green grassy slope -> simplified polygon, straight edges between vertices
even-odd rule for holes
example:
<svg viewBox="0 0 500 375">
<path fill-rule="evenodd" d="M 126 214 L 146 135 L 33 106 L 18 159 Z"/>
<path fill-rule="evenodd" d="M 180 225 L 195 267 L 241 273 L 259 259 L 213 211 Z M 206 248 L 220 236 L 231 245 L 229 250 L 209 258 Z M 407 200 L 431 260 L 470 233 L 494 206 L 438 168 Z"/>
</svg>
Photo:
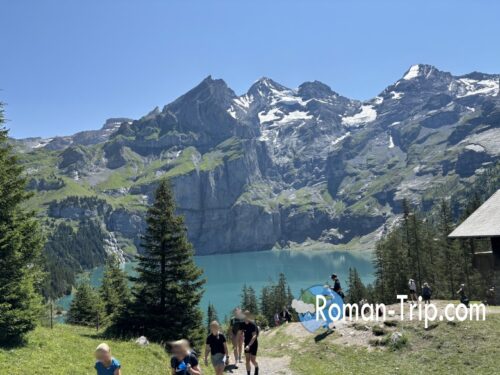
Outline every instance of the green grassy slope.
<svg viewBox="0 0 500 375">
<path fill-rule="evenodd" d="M 66 375 L 95 374 L 94 365 L 95 361 L 93 355 L 95 347 L 104 340 L 111 346 L 113 354 L 122 364 L 124 374 L 166 374 L 169 361 L 168 356 L 159 345 L 150 345 L 142 348 L 131 341 L 123 341 L 105 340 L 97 335 L 95 330 L 86 328 L 67 325 L 57 325 L 52 329 L 40 327 L 29 335 L 27 346 L 13 349 L 0 349 L 0 375 L 24 375 L 28 374 L 45 375 Z"/>
</svg>

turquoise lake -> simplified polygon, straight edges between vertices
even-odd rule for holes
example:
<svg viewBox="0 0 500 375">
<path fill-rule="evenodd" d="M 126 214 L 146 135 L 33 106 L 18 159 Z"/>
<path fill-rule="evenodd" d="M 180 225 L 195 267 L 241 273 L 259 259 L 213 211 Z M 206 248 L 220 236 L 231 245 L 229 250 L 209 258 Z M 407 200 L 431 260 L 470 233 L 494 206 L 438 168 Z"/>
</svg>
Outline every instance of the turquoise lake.
<svg viewBox="0 0 500 375">
<path fill-rule="evenodd" d="M 374 277 L 372 261 L 369 253 L 360 253 L 344 251 L 280 250 L 272 251 L 212 255 L 195 257 L 195 263 L 204 270 L 204 276 L 207 281 L 201 308 L 205 312 L 209 302 L 215 305 L 220 319 L 229 314 L 234 307 L 239 305 L 242 286 L 246 284 L 253 287 L 259 295 L 262 287 L 271 281 L 276 281 L 280 272 L 285 274 L 296 298 L 301 290 L 316 284 L 324 284 L 330 281 L 330 275 L 334 273 L 338 274 L 343 288 L 347 290 L 347 283 L 348 271 L 350 267 L 356 267 L 364 283 L 371 283 Z M 103 268 L 99 267 L 91 272 L 91 281 L 94 286 L 98 286 L 102 280 Z M 71 295 L 58 300 L 60 305 L 67 308 L 71 300 Z M 134 263 L 126 263 L 125 268 L 129 273 L 133 273 Z"/>
</svg>

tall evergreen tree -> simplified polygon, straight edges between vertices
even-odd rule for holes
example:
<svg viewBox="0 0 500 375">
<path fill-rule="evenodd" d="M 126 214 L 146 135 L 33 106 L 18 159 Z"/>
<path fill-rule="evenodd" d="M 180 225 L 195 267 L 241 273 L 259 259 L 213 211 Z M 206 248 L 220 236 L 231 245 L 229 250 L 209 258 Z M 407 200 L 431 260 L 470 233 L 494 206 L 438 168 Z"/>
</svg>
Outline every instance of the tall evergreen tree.
<svg viewBox="0 0 500 375">
<path fill-rule="evenodd" d="M 211 322 L 216 321 L 218 321 L 218 315 L 214 305 L 211 303 L 208 304 L 207 313 L 207 331 L 210 332 L 210 326 Z"/>
<path fill-rule="evenodd" d="M 126 334 L 143 334 L 153 341 L 162 342 L 183 338 L 190 340 L 192 344 L 199 348 L 204 334 L 203 315 L 199 306 L 202 296 L 205 281 L 202 277 L 202 272 L 194 262 L 192 247 L 188 240 L 183 218 L 175 214 L 175 205 L 173 193 L 168 180 L 163 180 L 156 191 L 154 204 L 149 208 L 147 218 L 147 230 L 143 240 L 144 253 L 138 257 L 137 276 L 130 279 L 134 282 L 133 293 L 133 302 L 115 325 L 119 332 Z"/>
<path fill-rule="evenodd" d="M 367 297 L 366 288 L 363 283 L 356 268 L 349 268 L 349 273 L 348 298 L 350 303 L 359 303 L 363 299 Z"/>
<path fill-rule="evenodd" d="M 130 301 L 131 296 L 126 273 L 121 268 L 117 256 L 112 256 L 107 260 L 104 272 L 102 284 L 99 290 L 99 292 L 103 305 L 105 314 L 108 321 L 113 321 L 116 317 L 121 315 Z"/>
<path fill-rule="evenodd" d="M 91 285 L 89 280 L 87 277 L 79 283 L 67 314 L 67 322 L 71 324 L 90 326 L 96 326 L 97 324 L 101 324 L 104 314 L 101 301 L 97 292 Z"/>
<path fill-rule="evenodd" d="M 3 126 L 3 109 L 0 102 L 0 345 L 12 345 L 21 342 L 24 338 L 26 333 L 35 328 L 36 323 L 41 307 L 41 297 L 39 292 L 43 277 L 41 270 L 41 250 L 43 246 L 43 238 L 38 224 L 33 213 L 25 210 L 20 206 L 30 197 L 25 191 L 26 180 L 23 176 L 23 170 L 7 141 L 7 133 Z"/>
<path fill-rule="evenodd" d="M 290 287 L 287 282 L 285 275 L 280 273 L 277 283 L 271 283 L 263 287 L 261 291 L 260 304 L 261 308 L 260 310 L 262 315 L 266 320 L 268 325 L 270 326 L 274 325 L 274 314 L 282 311 L 283 307 L 290 307 L 293 299 L 294 298 Z M 292 309 L 291 314 L 295 313 Z"/>
<path fill-rule="evenodd" d="M 249 286 L 245 284 L 242 289 L 241 298 L 241 307 L 244 311 L 246 310 L 250 311 L 254 315 L 259 313 L 259 308 L 256 293 L 253 287 Z"/>
</svg>

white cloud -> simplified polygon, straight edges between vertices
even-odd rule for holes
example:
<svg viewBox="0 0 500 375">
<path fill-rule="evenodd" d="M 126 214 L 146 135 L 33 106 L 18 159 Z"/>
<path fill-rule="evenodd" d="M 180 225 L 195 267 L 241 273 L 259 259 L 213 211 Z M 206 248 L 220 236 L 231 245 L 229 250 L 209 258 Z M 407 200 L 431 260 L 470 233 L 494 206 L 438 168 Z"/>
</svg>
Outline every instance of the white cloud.
<svg viewBox="0 0 500 375">
<path fill-rule="evenodd" d="M 310 313 L 314 313 L 315 311 L 315 306 L 312 304 L 308 304 L 300 300 L 293 299 L 291 307 L 299 314 L 304 314 L 308 312 Z"/>
</svg>

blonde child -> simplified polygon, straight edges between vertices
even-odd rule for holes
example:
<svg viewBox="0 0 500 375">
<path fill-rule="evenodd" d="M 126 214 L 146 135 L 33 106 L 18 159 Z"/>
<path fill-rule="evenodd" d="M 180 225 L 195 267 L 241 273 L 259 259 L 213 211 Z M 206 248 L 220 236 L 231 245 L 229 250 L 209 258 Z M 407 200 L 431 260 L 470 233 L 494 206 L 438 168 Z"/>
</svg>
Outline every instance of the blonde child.
<svg viewBox="0 0 500 375">
<path fill-rule="evenodd" d="M 188 340 L 182 339 L 170 343 L 173 355 L 171 359 L 171 363 L 172 375 L 201 375 L 201 370 L 199 366 L 198 360 L 195 354 L 191 351 Z"/>
<path fill-rule="evenodd" d="M 223 375 L 224 370 L 225 366 L 229 364 L 229 354 L 226 341 L 226 337 L 220 331 L 220 324 L 216 321 L 210 322 L 210 331 L 211 331 L 206 340 L 205 359 L 205 365 L 208 365 L 208 354 L 211 353 L 211 362 L 214 368 L 216 375 Z"/>
<path fill-rule="evenodd" d="M 116 359 L 111 356 L 111 352 L 110 348 L 106 343 L 102 343 L 96 348 L 95 355 L 97 360 L 95 364 L 95 368 L 97 372 L 97 375 L 122 375 L 120 362 Z"/>
</svg>

